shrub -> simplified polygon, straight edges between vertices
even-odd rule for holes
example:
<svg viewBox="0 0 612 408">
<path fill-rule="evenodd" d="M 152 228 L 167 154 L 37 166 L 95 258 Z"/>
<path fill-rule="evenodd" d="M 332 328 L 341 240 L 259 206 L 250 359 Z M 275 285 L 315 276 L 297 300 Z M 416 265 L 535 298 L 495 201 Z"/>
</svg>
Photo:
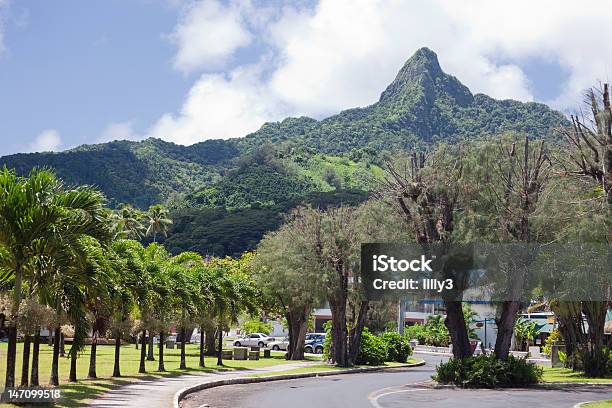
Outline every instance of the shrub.
<svg viewBox="0 0 612 408">
<path fill-rule="evenodd" d="M 430 317 L 425 325 L 416 324 L 405 328 L 405 336 L 409 339 L 416 339 L 421 344 L 439 347 L 448 347 L 450 343 L 450 337 L 447 329 L 443 321 L 442 316 L 436 315 Z"/>
<path fill-rule="evenodd" d="M 402 336 L 396 332 L 384 332 L 380 337 L 385 343 L 387 351 L 387 361 L 391 361 L 403 363 L 407 362 L 408 357 L 412 354 L 412 349 L 407 338 Z"/>
<path fill-rule="evenodd" d="M 543 354 L 549 355 L 550 356 L 552 351 L 552 347 L 553 345 L 557 345 L 563 343 L 563 339 L 559 331 L 556 327 L 551 333 L 545 340 L 545 344 L 542 350 Z"/>
<path fill-rule="evenodd" d="M 251 320 L 246 322 L 242 326 L 242 330 L 243 334 L 260 333 L 268 334 L 272 332 L 273 328 L 271 323 L 264 322 L 259 320 Z"/>
<path fill-rule="evenodd" d="M 330 320 L 325 323 L 323 327 L 325 331 L 326 335 L 323 342 L 323 356 L 325 360 L 331 360 L 332 356 L 331 355 L 332 333 L 331 331 L 332 325 L 332 321 Z"/>
<path fill-rule="evenodd" d="M 373 334 L 365 327 L 362 332 L 361 344 L 356 363 L 358 364 L 375 365 L 382 365 L 386 361 L 388 361 L 388 355 L 385 341 L 380 337 Z"/>
<path fill-rule="evenodd" d="M 524 359 L 520 359 L 510 356 L 504 360 L 497 359 L 493 356 L 480 355 L 476 357 L 471 357 L 464 359 L 451 359 L 447 362 L 441 364 L 436 368 L 437 374 L 431 378 L 442 384 L 453 384 L 465 388 L 495 388 L 500 387 L 523 386 L 534 384 L 540 381 L 543 373 L 543 369 L 534 364 L 528 362 Z"/>
</svg>

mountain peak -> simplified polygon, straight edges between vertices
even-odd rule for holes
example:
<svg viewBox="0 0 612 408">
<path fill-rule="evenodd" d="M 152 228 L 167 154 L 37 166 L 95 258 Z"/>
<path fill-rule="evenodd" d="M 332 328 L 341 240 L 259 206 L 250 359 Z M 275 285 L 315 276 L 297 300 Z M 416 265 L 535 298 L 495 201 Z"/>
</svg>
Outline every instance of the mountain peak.
<svg viewBox="0 0 612 408">
<path fill-rule="evenodd" d="M 435 71 L 442 72 L 441 68 L 439 64 L 438 58 L 436 53 L 430 49 L 426 47 L 422 47 L 415 52 L 412 57 L 407 60 L 402 70 L 407 69 L 412 69 L 421 67 L 426 69 L 431 72 L 431 71 Z"/>
<path fill-rule="evenodd" d="M 472 96 L 469 90 L 454 77 L 445 73 L 440 66 L 437 55 L 434 51 L 426 47 L 422 47 L 415 52 L 405 63 L 398 73 L 394 80 L 381 95 L 379 102 L 392 101 L 398 98 L 404 98 L 408 94 L 424 91 L 426 97 L 431 103 L 438 93 L 446 93 L 462 105 L 471 102 Z"/>
</svg>

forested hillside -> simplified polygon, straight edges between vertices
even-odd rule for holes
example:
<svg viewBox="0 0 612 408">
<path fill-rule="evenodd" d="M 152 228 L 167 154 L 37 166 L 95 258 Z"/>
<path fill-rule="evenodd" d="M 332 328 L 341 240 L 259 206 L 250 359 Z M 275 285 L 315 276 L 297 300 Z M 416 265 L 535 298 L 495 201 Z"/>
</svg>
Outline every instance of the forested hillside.
<svg viewBox="0 0 612 408">
<path fill-rule="evenodd" d="M 0 158 L 0 163 L 25 174 L 33 167 L 51 167 L 66 183 L 95 185 L 105 193 L 111 207 L 126 203 L 142 209 L 162 202 L 171 209 L 171 218 L 175 221 L 164 244 L 174 253 L 191 249 L 204 254 L 235 255 L 255 247 L 265 233 L 278 227 L 289 210 L 302 202 L 325 206 L 331 203 L 356 203 L 364 200 L 374 180 L 382 174 L 381 156 L 412 148 L 426 148 L 442 141 L 452 142 L 508 132 L 526 133 L 533 138 L 551 137 L 553 128 L 568 124 L 564 116 L 542 104 L 507 100 L 499 101 L 482 94 L 473 95 L 458 79 L 443 72 L 434 51 L 424 48 L 416 52 L 403 66 L 395 79 L 382 93 L 378 102 L 366 107 L 347 110 L 322 120 L 302 117 L 264 124 L 259 130 L 242 138 L 206 141 L 189 146 L 182 146 L 156 139 L 148 139 L 140 142 L 122 141 L 83 146 L 57 153 L 17 154 Z"/>
<path fill-rule="evenodd" d="M 11 168 L 15 168 L 19 174 L 27 174 L 32 167 L 51 167 L 66 183 L 95 185 L 103 191 L 113 206 L 122 203 L 129 203 L 137 207 L 145 208 L 152 204 L 166 201 L 175 193 L 185 193 L 219 180 L 221 171 L 231 165 L 231 160 L 239 153 L 235 147 L 223 141 L 211 140 L 186 147 L 156 139 L 148 139 L 141 142 L 117 141 L 102 144 L 81 146 L 70 150 L 58 153 L 45 153 L 17 154 L 0 158 L 0 166 L 4 164 Z"/>
<path fill-rule="evenodd" d="M 375 163 L 381 152 L 429 145 L 441 141 L 454 141 L 510 131 L 525 132 L 535 138 L 550 136 L 552 128 L 568 123 L 564 116 L 542 104 L 507 100 L 499 101 L 482 94 L 473 95 L 458 79 L 443 72 L 433 51 L 423 47 L 406 62 L 395 79 L 382 94 L 378 102 L 368 107 L 350 109 L 320 121 L 310 118 L 288 118 L 280 122 L 264 124 L 260 130 L 243 138 L 207 141 L 188 146 L 182 146 L 155 139 L 148 139 L 141 142 L 119 141 L 95 145 L 87 145 L 59 153 L 17 154 L 0 158 L 0 165 L 5 164 L 23 174 L 35 166 L 50 166 L 68 183 L 97 185 L 107 196 L 113 205 L 126 202 L 143 209 L 152 204 L 190 195 L 198 205 L 241 207 L 258 202 L 262 204 L 276 203 L 275 193 L 293 198 L 294 193 L 328 190 L 335 187 L 360 188 L 366 182 L 360 179 L 368 170 L 352 175 L 342 174 L 357 163 Z M 283 174 L 261 168 L 239 169 L 244 158 L 265 146 L 277 146 L 284 168 L 291 172 Z M 258 180 L 264 190 L 251 192 L 251 183 Z M 353 164 L 343 166 L 342 161 L 350 158 Z"/>
<path fill-rule="evenodd" d="M 360 190 L 339 190 L 327 192 L 312 192 L 298 198 L 286 201 L 270 206 L 262 206 L 254 205 L 249 208 L 226 209 L 222 207 L 210 208 L 191 208 L 175 209 L 171 214 L 173 224 L 168 238 L 162 240 L 167 249 L 173 253 L 179 253 L 183 251 L 193 251 L 206 255 L 222 256 L 226 255 L 235 256 L 245 251 L 255 249 L 265 233 L 277 229 L 283 222 L 286 215 L 291 209 L 300 204 L 305 204 L 323 208 L 332 205 L 356 205 L 368 199 L 368 194 Z"/>
</svg>

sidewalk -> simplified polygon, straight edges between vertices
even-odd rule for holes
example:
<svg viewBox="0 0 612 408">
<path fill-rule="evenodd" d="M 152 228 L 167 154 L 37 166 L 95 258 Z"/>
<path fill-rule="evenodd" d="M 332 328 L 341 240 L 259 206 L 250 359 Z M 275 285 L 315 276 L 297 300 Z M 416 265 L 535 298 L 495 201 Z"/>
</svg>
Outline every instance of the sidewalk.
<svg viewBox="0 0 612 408">
<path fill-rule="evenodd" d="M 197 373 L 178 376 L 161 378 L 153 380 L 144 380 L 109 391 L 90 403 L 89 407 L 105 408 L 126 407 L 167 408 L 172 407 L 174 394 L 185 387 L 194 386 L 202 382 L 239 377 L 251 374 L 264 373 L 271 373 L 299 368 L 320 363 L 315 361 L 309 361 L 284 364 L 247 370 L 239 370 L 215 373 Z"/>
</svg>

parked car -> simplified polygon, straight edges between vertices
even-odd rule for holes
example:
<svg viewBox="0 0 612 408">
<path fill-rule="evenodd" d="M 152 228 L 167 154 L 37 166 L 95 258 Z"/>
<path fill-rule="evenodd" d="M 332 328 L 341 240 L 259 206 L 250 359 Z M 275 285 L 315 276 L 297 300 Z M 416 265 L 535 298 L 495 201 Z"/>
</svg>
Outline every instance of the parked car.
<svg viewBox="0 0 612 408">
<path fill-rule="evenodd" d="M 307 340 L 304 349 L 305 352 L 308 353 L 322 354 L 324 346 L 323 345 L 325 338 L 325 334 L 321 335 L 323 336 L 319 336 L 310 340 Z"/>
<path fill-rule="evenodd" d="M 288 347 L 289 343 L 289 339 L 288 337 L 284 337 L 283 339 L 273 341 L 267 344 L 267 347 L 273 350 L 277 351 L 281 350 L 286 351 Z"/>
<path fill-rule="evenodd" d="M 254 346 L 265 347 L 269 343 L 275 340 L 275 338 L 269 336 L 263 333 L 252 333 L 252 334 L 239 338 L 234 341 L 233 345 L 237 347 L 244 346 Z"/>
<path fill-rule="evenodd" d="M 307 342 L 309 341 L 318 339 L 323 338 L 325 337 L 326 333 L 307 333 L 305 336 L 305 341 Z"/>
</svg>

